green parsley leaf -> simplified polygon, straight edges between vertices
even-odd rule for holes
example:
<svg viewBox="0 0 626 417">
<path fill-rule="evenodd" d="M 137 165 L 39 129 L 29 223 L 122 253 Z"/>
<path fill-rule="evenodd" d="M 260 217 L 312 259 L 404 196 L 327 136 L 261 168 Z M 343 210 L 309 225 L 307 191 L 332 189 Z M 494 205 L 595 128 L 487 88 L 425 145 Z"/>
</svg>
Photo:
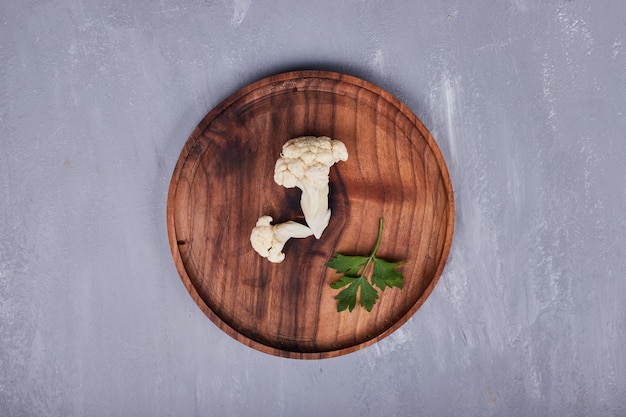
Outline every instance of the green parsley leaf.
<svg viewBox="0 0 626 417">
<path fill-rule="evenodd" d="M 402 263 L 392 263 L 376 257 L 376 253 L 380 245 L 382 236 L 383 218 L 379 222 L 378 238 L 372 253 L 368 257 L 362 256 L 349 256 L 336 253 L 326 266 L 343 275 L 337 280 L 330 284 L 331 288 L 336 289 L 345 288 L 334 297 L 338 302 L 336 311 L 340 312 L 348 309 L 351 313 L 355 307 L 358 295 L 360 305 L 370 313 L 379 296 L 375 286 L 383 291 L 388 287 L 397 287 L 402 290 L 403 282 L 402 272 L 397 269 Z M 367 278 L 367 274 L 371 275 L 371 285 Z"/>
<path fill-rule="evenodd" d="M 368 257 L 358 256 L 345 256 L 340 254 L 336 254 L 326 265 L 328 267 L 334 269 L 339 273 L 343 273 L 347 276 L 357 277 L 359 276 L 359 272 L 369 259 Z"/>
<path fill-rule="evenodd" d="M 348 286 L 348 287 L 341 291 L 335 298 L 338 302 L 337 307 L 337 311 L 342 311 L 348 308 L 350 312 L 355 308 L 356 302 L 357 292 L 360 286 L 362 278 L 355 278 Z"/>
<path fill-rule="evenodd" d="M 363 277 L 361 277 L 362 283 L 361 282 L 360 305 L 363 306 L 368 312 L 372 312 L 371 311 L 378 298 L 379 298 L 377 290 Z"/>
<path fill-rule="evenodd" d="M 353 282 L 359 278 L 357 277 L 342 276 L 340 279 L 330 284 L 331 288 L 336 289 L 338 289 L 343 287 L 355 283 Z"/>
<path fill-rule="evenodd" d="M 391 263 L 376 257 L 373 261 L 374 263 L 373 271 L 371 280 L 374 285 L 378 286 L 381 290 L 385 290 L 386 287 L 397 287 L 402 289 L 403 279 L 402 273 L 396 269 L 402 263 Z"/>
<path fill-rule="evenodd" d="M 335 298 L 338 302 L 337 310 L 341 311 L 348 309 L 351 313 L 356 305 L 357 293 L 360 287 L 360 305 L 364 307 L 369 313 L 372 310 L 373 306 L 378 298 L 378 294 L 375 288 L 367 281 L 365 277 L 361 276 L 356 278 L 352 277 L 344 277 L 330 285 L 336 289 L 347 285 L 347 287 L 338 294 Z"/>
</svg>

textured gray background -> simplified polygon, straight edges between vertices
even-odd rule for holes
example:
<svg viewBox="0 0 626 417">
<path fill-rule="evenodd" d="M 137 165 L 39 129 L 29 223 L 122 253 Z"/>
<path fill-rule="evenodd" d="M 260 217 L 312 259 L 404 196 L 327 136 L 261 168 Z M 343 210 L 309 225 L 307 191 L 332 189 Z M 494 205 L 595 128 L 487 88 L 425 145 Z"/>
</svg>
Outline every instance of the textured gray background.
<svg viewBox="0 0 626 417">
<path fill-rule="evenodd" d="M 626 4 L 621 0 L 328 1 L 212 0 L 180 1 L 0 0 L 0 416 L 566 416 L 626 416 L 626 84 Z M 309 68 L 335 70 L 359 76 L 383 87 L 407 104 L 435 135 L 448 164 L 457 197 L 456 232 L 449 262 L 435 291 L 416 315 L 393 335 L 370 348 L 342 357 L 319 361 L 287 360 L 256 352 L 225 335 L 200 312 L 182 286 L 168 251 L 165 217 L 167 188 L 177 157 L 191 130 L 213 106 L 245 84 L 280 71 Z"/>
</svg>

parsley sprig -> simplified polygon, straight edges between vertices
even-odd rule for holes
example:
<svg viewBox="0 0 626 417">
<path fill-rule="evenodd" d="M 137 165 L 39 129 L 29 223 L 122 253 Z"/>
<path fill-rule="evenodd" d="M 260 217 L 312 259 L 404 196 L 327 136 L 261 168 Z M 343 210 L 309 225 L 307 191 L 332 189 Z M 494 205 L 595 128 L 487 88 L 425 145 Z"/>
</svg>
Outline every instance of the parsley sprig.
<svg viewBox="0 0 626 417">
<path fill-rule="evenodd" d="M 403 273 L 396 269 L 403 262 L 393 263 L 376 257 L 376 253 L 380 245 L 382 237 L 383 219 L 380 218 L 379 223 L 378 238 L 370 256 L 349 256 L 336 253 L 326 266 L 343 275 L 337 280 L 330 284 L 331 288 L 336 289 L 345 288 L 334 297 L 338 302 L 336 311 L 340 312 L 347 309 L 352 312 L 356 305 L 357 295 L 359 296 L 360 305 L 370 313 L 379 296 L 376 287 L 383 291 L 387 288 L 396 287 L 402 289 L 403 281 Z M 371 277 L 371 285 L 368 279 L 368 273 Z"/>
</svg>

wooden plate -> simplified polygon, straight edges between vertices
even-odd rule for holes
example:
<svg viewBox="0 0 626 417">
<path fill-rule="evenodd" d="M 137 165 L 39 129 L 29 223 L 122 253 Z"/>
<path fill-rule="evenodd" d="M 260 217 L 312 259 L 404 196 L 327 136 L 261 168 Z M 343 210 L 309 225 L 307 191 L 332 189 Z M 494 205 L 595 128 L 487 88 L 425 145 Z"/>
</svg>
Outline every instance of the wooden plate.
<svg viewBox="0 0 626 417">
<path fill-rule="evenodd" d="M 264 352 L 290 358 L 313 359 L 333 357 L 360 349 L 384 338 L 409 319 L 431 293 L 444 267 L 452 241 L 454 212 L 452 188 L 444 160 L 432 136 L 412 112 L 389 93 L 370 83 L 351 76 L 321 71 L 300 71 L 275 75 L 246 86 L 221 103 L 206 116 L 189 137 L 175 167 L 168 195 L 167 214 L 169 240 L 174 260 L 183 282 L 195 302 L 216 325 L 240 342 Z M 349 153 L 349 161 L 337 163 L 331 170 L 329 199 L 333 217 L 321 238 L 291 239 L 285 247 L 286 260 L 279 264 L 272 264 L 255 253 L 250 244 L 249 237 L 258 217 L 267 213 L 277 222 L 292 220 L 304 222 L 299 204 L 300 190 L 280 187 L 273 180 L 274 165 L 286 140 L 303 135 L 327 136 L 345 142 Z M 384 231 L 378 256 L 388 260 L 408 260 L 402 269 L 405 277 L 403 289 L 386 289 L 370 313 L 358 306 L 353 312 L 337 312 L 334 297 L 338 292 L 329 286 L 338 276 L 324 265 L 336 252 L 368 255 L 376 241 L 379 217 L 384 217 Z"/>
</svg>

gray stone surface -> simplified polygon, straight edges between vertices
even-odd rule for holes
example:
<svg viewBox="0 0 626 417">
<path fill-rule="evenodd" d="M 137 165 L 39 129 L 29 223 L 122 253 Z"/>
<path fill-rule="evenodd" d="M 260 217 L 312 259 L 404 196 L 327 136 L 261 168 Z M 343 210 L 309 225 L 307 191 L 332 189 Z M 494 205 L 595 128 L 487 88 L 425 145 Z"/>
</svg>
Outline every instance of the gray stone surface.
<svg viewBox="0 0 626 417">
<path fill-rule="evenodd" d="M 626 70 L 626 5 L 622 0 L 382 1 L 195 0 L 191 1 L 0 0 L 0 416 L 622 416 L 626 415 Z M 197 308 L 182 285 L 169 255 L 165 221 L 167 187 L 176 159 L 191 130 L 213 106 L 245 84 L 280 71 L 305 68 L 332 69 L 362 77 L 390 91 L 407 104 L 434 134 L 448 163 L 456 195 L 456 233 L 448 265 L 434 293 L 412 319 L 390 337 L 360 352 L 323 361 L 296 361 L 269 356 L 243 346 L 220 331 Z"/>
</svg>

